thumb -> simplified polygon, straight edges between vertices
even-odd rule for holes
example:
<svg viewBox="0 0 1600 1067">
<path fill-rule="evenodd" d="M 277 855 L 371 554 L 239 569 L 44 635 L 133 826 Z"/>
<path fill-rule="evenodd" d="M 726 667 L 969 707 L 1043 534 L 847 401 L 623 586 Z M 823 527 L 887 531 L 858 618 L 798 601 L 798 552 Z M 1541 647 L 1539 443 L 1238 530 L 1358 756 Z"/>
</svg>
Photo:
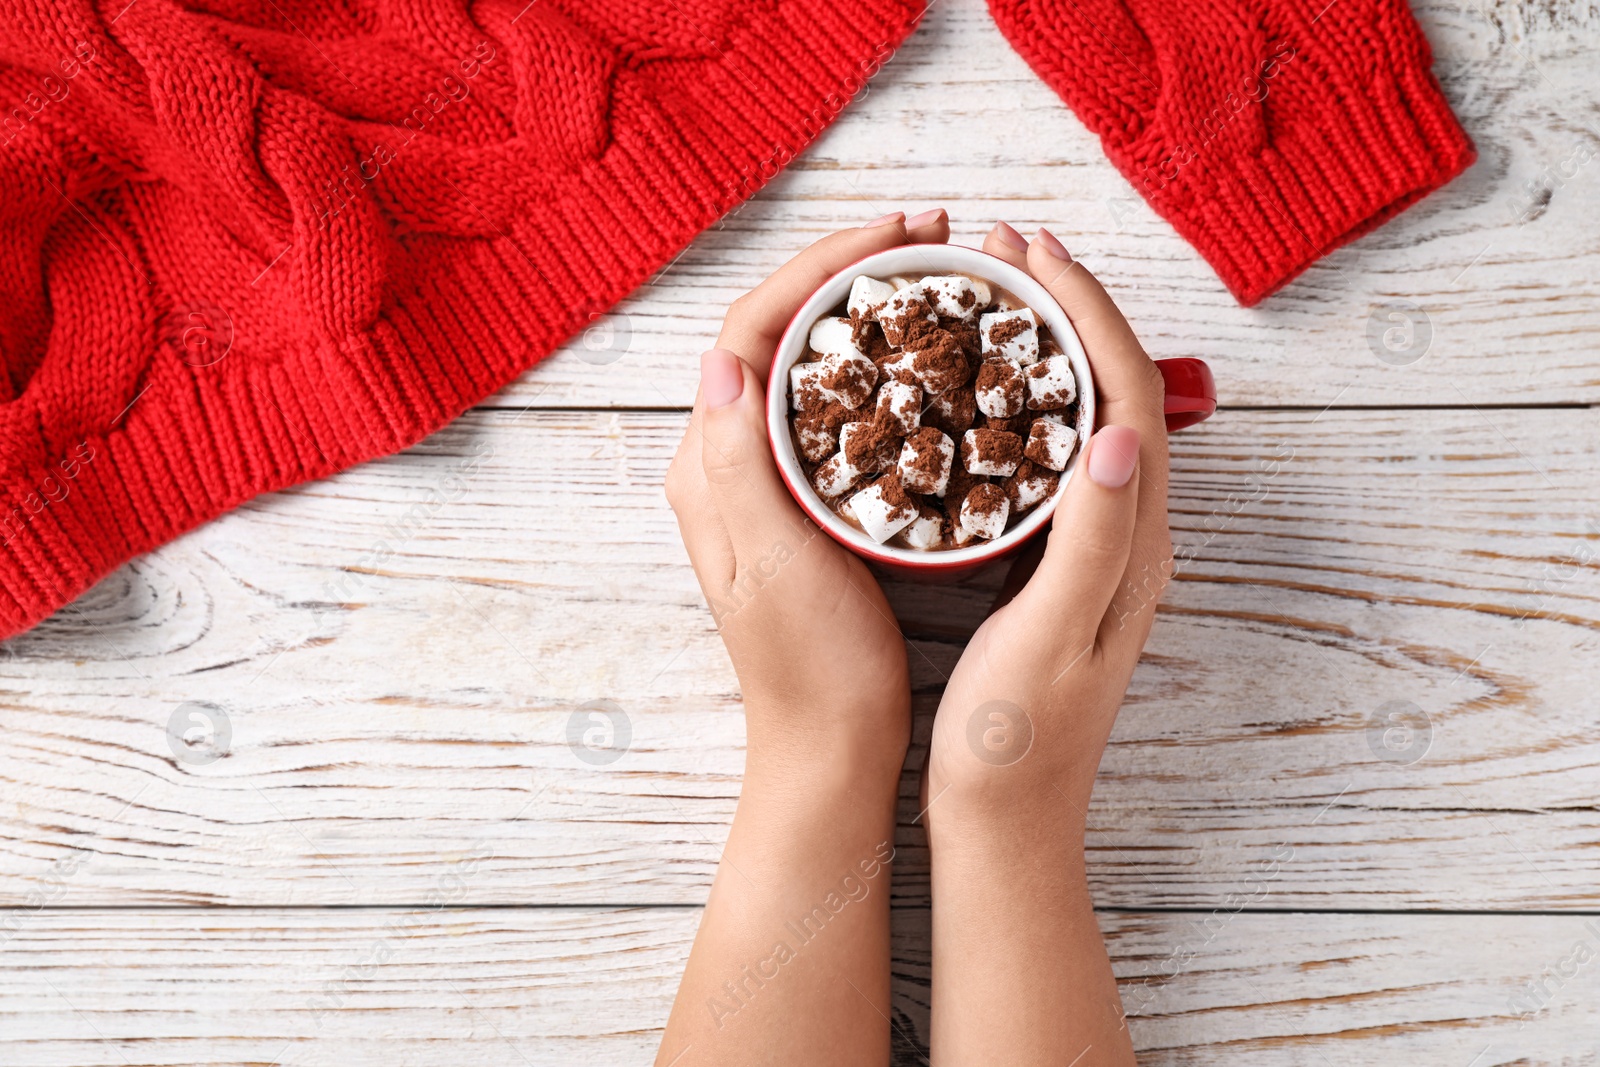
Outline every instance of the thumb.
<svg viewBox="0 0 1600 1067">
<path fill-rule="evenodd" d="M 785 551 L 797 552 L 800 545 L 791 543 L 801 533 L 805 520 L 779 476 L 768 444 L 764 393 L 754 370 L 734 353 L 718 347 L 701 356 L 702 462 L 709 492 L 733 547 L 737 568 L 748 568 Z"/>
<path fill-rule="evenodd" d="M 1052 638 L 1064 634 L 1075 649 L 1093 642 L 1127 568 L 1136 522 L 1139 482 L 1139 430 L 1114 424 L 1097 431 L 1079 462 L 1055 513 L 1043 559 L 1020 597 L 1036 601 L 1043 613 L 1037 617 L 1052 619 Z"/>
</svg>

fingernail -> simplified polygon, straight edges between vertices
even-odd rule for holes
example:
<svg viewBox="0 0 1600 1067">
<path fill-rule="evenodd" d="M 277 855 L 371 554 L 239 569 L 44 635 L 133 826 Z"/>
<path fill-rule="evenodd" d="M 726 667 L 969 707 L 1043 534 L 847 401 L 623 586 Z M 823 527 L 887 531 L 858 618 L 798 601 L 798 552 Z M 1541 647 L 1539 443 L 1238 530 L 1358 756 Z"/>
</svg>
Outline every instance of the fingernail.
<svg viewBox="0 0 1600 1067">
<path fill-rule="evenodd" d="M 1037 233 L 1036 240 L 1044 249 L 1047 253 L 1065 263 L 1072 263 L 1072 257 L 1064 245 L 1052 234 L 1046 228 L 1040 228 Z"/>
<path fill-rule="evenodd" d="M 896 211 L 887 214 L 864 225 L 862 228 L 874 228 L 890 224 L 904 219 L 904 212 Z"/>
<path fill-rule="evenodd" d="M 734 353 L 723 349 L 711 349 L 701 356 L 701 394 L 707 410 L 715 410 L 733 402 L 741 395 L 744 387 L 744 380 L 741 361 Z"/>
<path fill-rule="evenodd" d="M 1009 247 L 1016 251 L 1025 253 L 1028 248 L 1028 242 L 1020 233 L 1007 223 L 999 220 L 990 232 Z"/>
<path fill-rule="evenodd" d="M 907 219 L 905 225 L 908 230 L 931 224 L 939 220 L 944 214 L 944 208 L 935 208 L 917 214 Z"/>
<path fill-rule="evenodd" d="M 1115 489 L 1125 486 L 1136 468 L 1139 454 L 1140 434 L 1135 428 L 1121 426 L 1107 426 L 1098 431 L 1091 440 L 1088 458 L 1088 474 L 1093 481 L 1104 488 Z"/>
</svg>

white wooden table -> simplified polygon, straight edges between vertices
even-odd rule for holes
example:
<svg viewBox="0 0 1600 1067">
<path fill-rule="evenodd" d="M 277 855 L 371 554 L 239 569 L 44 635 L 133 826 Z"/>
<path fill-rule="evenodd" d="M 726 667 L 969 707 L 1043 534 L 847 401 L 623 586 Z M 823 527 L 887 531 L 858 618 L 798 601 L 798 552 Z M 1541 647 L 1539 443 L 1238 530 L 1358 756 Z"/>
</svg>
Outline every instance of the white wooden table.
<svg viewBox="0 0 1600 1067">
<path fill-rule="evenodd" d="M 1108 282 L 1155 355 L 1201 355 L 1216 368 L 1224 411 L 1175 440 L 1172 525 L 1194 557 L 1172 588 L 1103 764 L 1090 817 L 1091 878 L 1143 1065 L 1600 1064 L 1600 448 L 1600 162 L 1600 84 L 1600 9 L 1592 3 L 1421 3 L 1445 88 L 1483 156 L 1466 177 L 1247 312 L 1105 161 L 1094 140 L 1004 44 L 978 0 L 944 0 L 857 106 L 762 194 L 699 241 L 590 334 L 410 452 L 252 503 L 117 573 L 0 655 L 0 1063 L 33 1065 L 212 1064 L 645 1064 L 656 1044 L 739 791 L 743 726 L 737 688 L 689 569 L 660 485 L 722 307 L 816 236 L 899 207 L 950 206 L 957 241 L 976 244 L 993 218 L 1052 226 Z M 919 729 L 905 783 L 894 894 L 896 1063 L 920 1063 L 928 1030 L 927 851 L 914 817 L 915 772 L 939 689 L 996 583 L 992 577 L 951 588 L 891 587 L 911 643 Z M 193 701 L 223 709 L 231 737 L 214 763 L 176 759 L 166 728 Z M 597 699 L 622 709 L 632 737 L 609 764 L 567 741 L 573 709 Z M 1416 324 L 1381 345 L 1392 304 Z M 1382 717 L 1398 707 L 1418 729 L 1391 732 Z"/>
</svg>

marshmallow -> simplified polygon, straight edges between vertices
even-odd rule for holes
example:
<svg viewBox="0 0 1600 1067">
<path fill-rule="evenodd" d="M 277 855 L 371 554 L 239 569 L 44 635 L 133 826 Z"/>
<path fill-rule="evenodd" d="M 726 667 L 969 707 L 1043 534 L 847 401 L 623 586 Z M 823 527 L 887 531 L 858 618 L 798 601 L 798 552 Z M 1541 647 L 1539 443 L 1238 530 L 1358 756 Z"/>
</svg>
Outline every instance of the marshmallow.
<svg viewBox="0 0 1600 1067">
<path fill-rule="evenodd" d="M 990 284 L 982 279 L 969 277 L 969 280 L 973 287 L 976 300 L 976 307 L 980 310 L 992 304 L 992 292 Z"/>
<path fill-rule="evenodd" d="M 914 282 L 903 286 L 895 291 L 878 314 L 878 321 L 889 344 L 894 347 L 903 347 L 909 339 L 937 323 L 937 316 L 929 304 L 920 282 Z"/>
<path fill-rule="evenodd" d="M 809 343 L 812 350 L 823 356 L 831 355 L 864 357 L 864 353 L 855 342 L 853 325 L 849 319 L 840 317 L 830 316 L 818 320 L 813 326 L 809 335 Z"/>
<path fill-rule="evenodd" d="M 960 525 L 969 535 L 991 539 L 999 537 L 1005 530 L 1009 515 L 1010 506 L 1006 493 L 998 486 L 991 483 L 984 483 L 976 486 L 968 493 L 961 506 Z"/>
<path fill-rule="evenodd" d="M 1022 373 L 1018 364 L 1006 359 L 989 359 L 979 369 L 976 382 L 976 405 L 987 415 L 994 418 L 1008 418 L 1019 414 L 1023 409 L 1026 391 Z"/>
<path fill-rule="evenodd" d="M 1069 358 L 1065 356 L 1055 356 L 1044 360 L 1029 368 L 1026 373 L 1028 393 L 1027 407 L 1032 410 L 1055 410 L 1067 407 L 1076 397 L 1076 382 Z"/>
<path fill-rule="evenodd" d="M 826 499 L 830 500 L 838 497 L 860 485 L 868 476 L 867 472 L 860 471 L 852 466 L 842 451 L 821 464 L 814 473 L 813 484 L 819 494 Z"/>
<path fill-rule="evenodd" d="M 939 495 L 945 491 L 952 469 L 955 452 L 954 443 L 950 437 L 933 427 L 924 427 L 907 437 L 901 449 L 898 460 L 898 470 L 903 486 L 912 492 Z"/>
<path fill-rule="evenodd" d="M 1063 471 L 1068 464 L 1076 447 L 1078 439 L 1076 432 L 1068 427 L 1056 422 L 1039 419 L 1033 422 L 1024 451 L 1027 458 L 1043 467 L 1056 471 Z"/>
<path fill-rule="evenodd" d="M 1013 512 L 1019 514 L 1028 511 L 1055 493 L 1060 483 L 1060 476 L 1030 461 L 1024 461 L 1017 470 L 1004 484 Z"/>
<path fill-rule="evenodd" d="M 852 410 L 860 408 L 871 394 L 878 377 L 877 368 L 873 361 L 862 355 L 847 355 L 829 354 L 817 362 L 823 367 L 823 372 L 818 381 L 818 387 L 825 396 Z"/>
<path fill-rule="evenodd" d="M 897 436 L 905 436 L 919 427 L 921 422 L 921 402 L 922 392 L 918 386 L 905 384 L 899 381 L 888 381 L 879 389 L 876 415 L 877 423 L 889 427 Z"/>
<path fill-rule="evenodd" d="M 865 532 L 877 543 L 882 543 L 912 523 L 918 516 L 918 509 L 892 474 L 877 481 L 851 498 L 846 506 Z"/>
<path fill-rule="evenodd" d="M 853 469 L 866 473 L 881 473 L 895 466 L 898 454 L 898 440 L 893 437 L 885 437 L 871 422 L 858 421 L 845 424 L 840 430 L 838 436 L 840 452 Z"/>
<path fill-rule="evenodd" d="M 925 417 L 925 423 L 937 422 L 941 428 L 954 435 L 960 435 L 970 428 L 975 418 L 976 408 L 973 390 L 965 388 L 958 388 L 933 396 Z"/>
<path fill-rule="evenodd" d="M 855 278 L 852 284 L 847 306 L 851 316 L 870 321 L 876 319 L 879 312 L 894 294 L 896 287 L 888 283 L 862 274 Z"/>
<path fill-rule="evenodd" d="M 814 404 L 807 404 L 807 394 L 813 392 L 820 393 L 819 384 L 824 368 L 816 362 L 797 363 L 790 369 L 792 409 L 797 411 Z"/>
<path fill-rule="evenodd" d="M 946 330 L 934 328 L 919 336 L 907 346 L 907 350 L 911 355 L 911 366 L 919 382 L 928 393 L 935 395 L 966 385 L 972 373 L 964 354 L 955 338 Z"/>
<path fill-rule="evenodd" d="M 803 418 L 795 420 L 794 426 L 801 451 L 809 462 L 819 463 L 830 457 L 838 449 L 838 434 L 829 428 L 822 419 Z"/>
<path fill-rule="evenodd" d="M 973 281 L 964 275 L 950 275 L 924 278 L 922 284 L 927 301 L 938 316 L 973 321 L 987 301 L 979 303 Z"/>
<path fill-rule="evenodd" d="M 944 520 L 938 512 L 930 508 L 924 507 L 916 518 L 904 529 L 903 533 L 906 543 L 912 548 L 925 551 L 940 548 L 944 537 Z"/>
<path fill-rule="evenodd" d="M 914 386 L 921 386 L 913 366 L 914 354 L 906 351 L 900 351 L 881 361 L 878 365 L 881 377 Z"/>
<path fill-rule="evenodd" d="M 1014 472 L 1022 458 L 1022 443 L 1018 434 L 988 429 L 976 429 L 967 431 L 963 438 L 962 457 L 966 470 L 975 475 L 986 476 L 1009 476 Z"/>
<path fill-rule="evenodd" d="M 999 357 L 1010 359 L 1025 367 L 1034 363 L 1039 359 L 1038 317 L 1031 309 L 1021 308 L 1014 310 L 998 311 L 982 315 L 979 322 L 982 355 L 986 358 Z"/>
<path fill-rule="evenodd" d="M 1056 423 L 1060 425 L 1069 425 L 1064 411 L 1046 411 L 1038 414 L 1036 419 Z"/>
</svg>

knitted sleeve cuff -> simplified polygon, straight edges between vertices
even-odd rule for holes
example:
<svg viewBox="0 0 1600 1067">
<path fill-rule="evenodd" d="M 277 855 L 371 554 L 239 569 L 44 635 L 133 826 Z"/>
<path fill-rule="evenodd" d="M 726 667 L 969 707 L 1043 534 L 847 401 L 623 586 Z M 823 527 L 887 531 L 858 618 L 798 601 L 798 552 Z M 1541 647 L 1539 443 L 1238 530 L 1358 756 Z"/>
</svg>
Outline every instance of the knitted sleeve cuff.
<svg viewBox="0 0 1600 1067">
<path fill-rule="evenodd" d="M 1317 107 L 1274 121 L 1270 142 L 1255 152 L 1238 149 L 1209 152 L 1203 139 L 1165 162 L 1166 174 L 1149 172 L 1135 179 L 1156 209 L 1206 258 L 1242 305 L 1252 306 L 1283 286 L 1321 257 L 1373 229 L 1464 171 L 1477 159 L 1473 144 L 1454 116 L 1429 68 L 1426 48 L 1415 65 L 1371 80 L 1358 93 L 1324 94 Z"/>
</svg>

